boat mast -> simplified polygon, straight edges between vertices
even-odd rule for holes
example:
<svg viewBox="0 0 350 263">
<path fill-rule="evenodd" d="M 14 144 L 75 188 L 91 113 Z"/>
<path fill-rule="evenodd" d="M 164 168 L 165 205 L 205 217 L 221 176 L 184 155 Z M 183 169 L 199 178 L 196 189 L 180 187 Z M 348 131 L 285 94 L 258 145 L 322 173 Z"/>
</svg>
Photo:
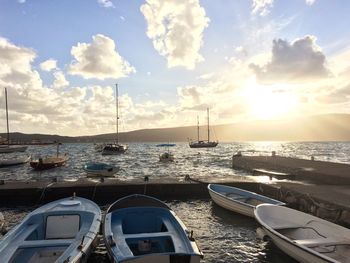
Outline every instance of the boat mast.
<svg viewBox="0 0 350 263">
<path fill-rule="evenodd" d="M 197 114 L 197 140 L 199 143 L 199 117 Z"/>
<path fill-rule="evenodd" d="M 10 141 L 9 128 L 9 123 L 8 112 L 8 108 L 7 93 L 7 89 L 5 86 L 5 99 L 6 109 L 6 113 L 7 129 L 7 138 L 8 146 L 10 145 Z"/>
<path fill-rule="evenodd" d="M 118 122 L 119 118 L 118 113 L 118 84 L 116 84 L 116 141 L 117 145 L 119 143 L 119 139 L 118 136 L 119 138 Z"/>
<path fill-rule="evenodd" d="M 207 108 L 207 117 L 208 125 L 207 123 L 208 128 L 207 126 L 208 130 L 208 144 L 210 140 L 210 136 L 209 121 L 209 108 Z"/>
</svg>

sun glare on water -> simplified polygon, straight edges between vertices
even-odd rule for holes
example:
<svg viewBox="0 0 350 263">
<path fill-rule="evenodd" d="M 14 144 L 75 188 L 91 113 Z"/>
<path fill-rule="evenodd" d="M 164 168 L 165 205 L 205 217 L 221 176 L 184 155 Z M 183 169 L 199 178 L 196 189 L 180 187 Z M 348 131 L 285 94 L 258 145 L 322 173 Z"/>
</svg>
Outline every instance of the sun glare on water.
<svg viewBox="0 0 350 263">
<path fill-rule="evenodd" d="M 246 88 L 246 97 L 249 108 L 252 116 L 257 119 L 264 119 L 262 120 L 285 118 L 292 115 L 292 113 L 296 111 L 297 105 L 297 99 L 296 95 L 290 92 L 264 86 L 253 85 Z"/>
</svg>

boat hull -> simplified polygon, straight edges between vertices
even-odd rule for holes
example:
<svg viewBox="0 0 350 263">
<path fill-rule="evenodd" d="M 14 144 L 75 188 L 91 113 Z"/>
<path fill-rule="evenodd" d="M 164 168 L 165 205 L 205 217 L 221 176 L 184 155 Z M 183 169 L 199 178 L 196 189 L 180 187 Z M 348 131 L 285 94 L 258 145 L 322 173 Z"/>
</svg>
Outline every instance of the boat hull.
<svg viewBox="0 0 350 263">
<path fill-rule="evenodd" d="M 89 177 L 113 177 L 114 175 L 118 170 L 116 167 L 103 163 L 89 163 L 84 166 L 84 169 Z"/>
<path fill-rule="evenodd" d="M 266 197 L 258 194 L 233 187 L 225 186 L 224 185 L 208 184 L 208 190 L 210 195 L 213 201 L 218 205 L 224 208 L 234 212 L 239 213 L 246 216 L 254 217 L 254 211 L 256 204 L 265 203 L 271 203 L 279 205 L 283 205 L 285 204 L 277 200 Z"/>
<path fill-rule="evenodd" d="M 25 152 L 27 150 L 28 146 L 6 146 L 4 147 L 0 146 L 0 153 L 6 153 L 21 152 Z"/>
<path fill-rule="evenodd" d="M 218 142 L 193 142 L 189 144 L 189 147 L 192 148 L 212 148 L 217 146 L 218 144 Z"/>
<path fill-rule="evenodd" d="M 128 147 L 125 145 L 114 144 L 112 145 L 107 145 L 103 148 L 102 153 L 102 155 L 116 155 L 123 154 L 127 151 Z"/>
<path fill-rule="evenodd" d="M 68 160 L 68 157 L 57 157 L 59 158 L 54 157 L 56 158 L 51 158 L 39 160 L 32 161 L 31 160 L 30 165 L 34 170 L 38 170 L 38 171 L 51 169 L 65 165 Z"/>
<path fill-rule="evenodd" d="M 257 206 L 255 213 L 255 217 L 257 221 L 261 226 L 265 235 L 280 249 L 293 258 L 302 263 L 324 263 L 328 262 L 337 263 L 350 263 L 350 253 L 349 249 L 350 243 L 350 230 L 314 216 L 284 207 L 279 207 L 265 204 Z"/>
<path fill-rule="evenodd" d="M 11 159 L 5 160 L 0 160 L 0 167 L 5 167 L 18 165 L 23 164 L 29 162 L 30 158 L 29 155 L 28 157 L 20 158 Z"/>
</svg>

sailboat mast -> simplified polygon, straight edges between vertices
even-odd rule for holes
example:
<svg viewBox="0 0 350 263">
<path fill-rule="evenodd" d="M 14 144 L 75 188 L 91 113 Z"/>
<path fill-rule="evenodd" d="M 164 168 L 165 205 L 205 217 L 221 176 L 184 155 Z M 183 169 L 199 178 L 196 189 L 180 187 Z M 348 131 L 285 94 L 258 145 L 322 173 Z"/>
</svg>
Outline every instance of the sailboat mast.
<svg viewBox="0 0 350 263">
<path fill-rule="evenodd" d="M 118 145 L 119 141 L 119 137 L 118 122 L 119 118 L 118 113 L 118 84 L 116 84 L 116 142 Z"/>
<path fill-rule="evenodd" d="M 8 145 L 10 144 L 10 140 L 9 129 L 9 123 L 8 112 L 8 108 L 7 93 L 7 89 L 5 86 L 5 99 L 6 109 L 6 113 L 7 129 L 7 139 Z"/>
<path fill-rule="evenodd" d="M 199 141 L 199 117 L 197 114 L 197 141 Z"/>
<path fill-rule="evenodd" d="M 209 108 L 207 108 L 207 117 L 208 123 L 207 126 L 208 124 L 207 130 L 208 128 L 208 144 L 210 140 L 210 136 L 209 121 Z"/>
</svg>

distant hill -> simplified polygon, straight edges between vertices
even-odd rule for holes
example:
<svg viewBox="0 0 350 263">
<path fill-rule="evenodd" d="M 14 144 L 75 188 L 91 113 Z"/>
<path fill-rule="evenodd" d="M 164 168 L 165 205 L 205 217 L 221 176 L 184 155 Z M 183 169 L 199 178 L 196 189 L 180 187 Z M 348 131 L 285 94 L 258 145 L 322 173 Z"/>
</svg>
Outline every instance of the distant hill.
<svg viewBox="0 0 350 263">
<path fill-rule="evenodd" d="M 263 120 L 237 123 L 233 124 L 217 125 L 211 127 L 211 139 L 222 141 L 350 141 L 350 114 L 328 114 L 326 115 L 318 115 L 309 117 L 284 120 Z M 150 129 L 145 129 L 120 133 L 120 140 L 130 142 L 174 142 L 187 141 L 189 138 L 196 139 L 196 126 L 191 126 L 187 127 L 162 128 Z M 34 139 L 44 141 L 77 142 L 93 142 L 110 141 L 114 139 L 115 134 L 104 134 L 92 136 L 80 136 L 76 137 L 53 135 L 33 134 L 11 133 L 11 139 L 25 142 L 29 142 Z M 201 139 L 205 139 L 207 136 L 206 126 L 200 126 Z M 3 132 L 0 136 L 7 137 Z"/>
</svg>

